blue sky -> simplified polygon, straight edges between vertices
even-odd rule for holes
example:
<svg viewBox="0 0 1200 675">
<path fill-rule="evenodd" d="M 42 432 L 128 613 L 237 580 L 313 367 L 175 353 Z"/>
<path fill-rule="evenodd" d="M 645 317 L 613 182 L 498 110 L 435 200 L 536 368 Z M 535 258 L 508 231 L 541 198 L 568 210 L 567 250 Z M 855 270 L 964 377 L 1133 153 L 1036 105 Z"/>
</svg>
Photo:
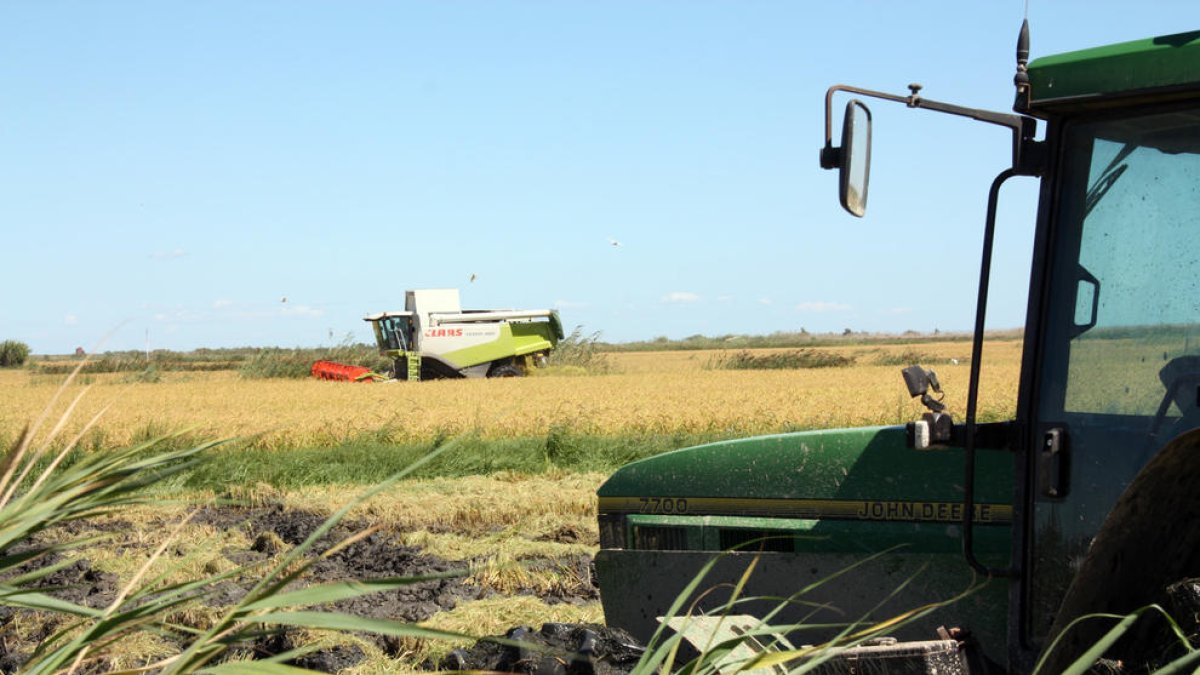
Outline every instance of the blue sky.
<svg viewBox="0 0 1200 675">
<path fill-rule="evenodd" d="M 818 168 L 825 88 L 839 82 L 903 93 L 908 82 L 922 82 L 928 98 L 1005 111 L 1011 106 L 1014 44 L 1025 6 L 1021 0 L 953 2 L 583 1 L 295 2 L 274 1 L 88 2 L 0 1 L 0 228 L 3 250 L 0 339 L 23 339 L 39 354 L 103 349 L 318 345 L 370 338 L 364 314 L 402 307 L 406 288 L 459 287 L 466 307 L 560 308 L 565 323 L 619 341 L 706 334 L 860 330 L 964 330 L 972 325 L 986 187 L 1008 160 L 1009 136 L 999 128 L 876 102 L 870 211 L 861 221 L 841 212 L 834 175 Z M 1200 27 L 1200 6 L 1193 2 L 1031 1 L 1033 56 Z M 989 324 L 1010 328 L 1023 324 L 1035 190 L 1028 178 L 1004 192 Z"/>
</svg>

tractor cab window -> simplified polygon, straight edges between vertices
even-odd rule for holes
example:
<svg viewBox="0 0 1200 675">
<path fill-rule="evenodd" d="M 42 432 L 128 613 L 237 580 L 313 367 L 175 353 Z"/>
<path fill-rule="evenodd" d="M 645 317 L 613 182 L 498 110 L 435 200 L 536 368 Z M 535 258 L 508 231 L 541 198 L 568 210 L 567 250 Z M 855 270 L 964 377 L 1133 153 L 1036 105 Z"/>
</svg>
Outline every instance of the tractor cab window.
<svg viewBox="0 0 1200 675">
<path fill-rule="evenodd" d="M 1200 111 L 1191 110 L 1154 113 L 1067 126 L 1064 132 L 1062 171 L 1057 187 L 1050 274 L 1038 393 L 1038 433 L 1057 428 L 1065 433 L 1069 450 L 1068 478 L 1062 490 L 1035 489 L 1030 625 L 1035 638 L 1043 637 L 1076 565 L 1122 490 L 1157 449 L 1183 431 L 1200 425 L 1200 141 Z"/>
</svg>

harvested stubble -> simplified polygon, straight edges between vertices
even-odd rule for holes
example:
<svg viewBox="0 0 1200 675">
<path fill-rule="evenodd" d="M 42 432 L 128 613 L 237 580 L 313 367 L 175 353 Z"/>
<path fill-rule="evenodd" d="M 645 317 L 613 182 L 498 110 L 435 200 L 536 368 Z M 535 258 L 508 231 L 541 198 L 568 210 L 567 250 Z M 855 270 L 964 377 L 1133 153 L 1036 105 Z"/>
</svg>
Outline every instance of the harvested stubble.
<svg viewBox="0 0 1200 675">
<path fill-rule="evenodd" d="M 874 365 L 869 357 L 848 368 L 786 371 L 707 371 L 704 366 L 720 352 L 612 353 L 616 374 L 589 377 L 451 381 L 362 385 L 304 380 L 245 380 L 232 373 L 165 374 L 161 382 L 99 386 L 84 399 L 72 420 L 80 426 L 104 405 L 113 404 L 92 433 L 96 444 L 119 445 L 165 430 L 187 429 L 201 437 L 253 436 L 250 444 L 262 448 L 321 447 L 360 440 L 367 434 L 378 440 L 398 442 L 425 441 L 469 432 L 485 438 L 541 437 L 556 431 L 595 436 L 641 434 L 753 434 L 791 430 L 902 423 L 919 415 L 920 407 L 906 396 L 896 367 Z M 991 344 L 986 351 L 980 419 L 996 419 L 1011 415 L 1015 407 L 1020 342 L 1002 341 Z M 22 425 L 39 413 L 56 385 L 20 372 L 0 372 L 0 436 L 14 436 Z M 937 369 L 952 411 L 963 411 L 967 386 L 966 343 L 955 342 L 883 347 L 900 351 L 915 348 L 944 362 L 924 364 Z M 851 355 L 878 353 L 881 347 L 833 348 Z"/>
</svg>

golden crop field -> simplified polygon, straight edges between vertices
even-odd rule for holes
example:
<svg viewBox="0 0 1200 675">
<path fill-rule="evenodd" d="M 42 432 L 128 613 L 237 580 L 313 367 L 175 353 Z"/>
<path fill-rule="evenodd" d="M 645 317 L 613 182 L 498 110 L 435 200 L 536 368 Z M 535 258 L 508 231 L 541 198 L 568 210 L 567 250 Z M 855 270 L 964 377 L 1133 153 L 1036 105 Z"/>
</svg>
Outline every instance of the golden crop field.
<svg viewBox="0 0 1200 675">
<path fill-rule="evenodd" d="M 712 366 L 739 351 L 681 351 L 608 354 L 609 374 L 569 376 L 563 373 L 524 378 L 377 384 L 245 379 L 233 372 L 165 372 L 157 383 L 130 382 L 127 374 L 83 376 L 50 408 L 46 427 L 52 427 L 75 397 L 83 393 L 62 436 L 69 439 L 95 417 L 84 447 L 119 445 L 178 429 L 206 438 L 250 437 L 250 444 L 265 448 L 324 447 L 362 438 L 423 441 L 464 432 L 492 438 L 540 437 L 561 431 L 582 435 L 697 434 L 745 435 L 799 429 L 901 423 L 918 417 L 924 408 L 908 397 L 899 370 L 912 356 L 937 371 L 952 411 L 962 417 L 969 373 L 969 342 L 955 341 L 917 344 L 832 347 L 821 351 L 854 358 L 854 366 L 782 370 L 724 370 Z M 462 583 L 466 598 L 421 620 L 422 625 L 477 635 L 500 635 L 512 626 L 603 621 L 587 563 L 599 544 L 594 495 L 606 473 L 551 468 L 544 472 L 497 471 L 489 474 L 411 479 L 350 512 L 354 530 L 377 532 L 386 545 L 353 560 L 407 561 L 405 547 L 467 571 Z M 292 488 L 252 482 L 171 495 L 178 501 L 119 511 L 97 522 L 98 543 L 83 552 L 91 568 L 128 584 L 167 536 L 177 537 L 166 555 L 153 563 L 152 573 L 173 581 L 236 571 L 239 559 L 278 561 L 294 544 L 280 539 L 286 525 L 329 514 L 365 488 L 330 479 Z M 13 439 L 22 426 L 43 412 L 60 387 L 55 377 L 23 371 L 0 371 L 0 441 Z M 406 641 L 400 656 L 364 635 L 305 635 L 302 640 L 358 648 L 366 656 L 356 672 L 412 672 L 424 658 L 436 658 L 467 642 Z M 997 340 L 985 350 L 981 420 L 1006 417 L 1014 413 L 1021 342 Z M 170 653 L 169 645 L 152 642 L 121 644 L 113 664 L 136 664 Z M 200 603 L 181 612 L 190 625 L 208 626 L 218 609 Z M 228 499 L 238 507 L 216 505 Z M 327 580 L 314 573 L 309 581 Z"/>
<path fill-rule="evenodd" d="M 537 437 L 555 431 L 592 435 L 704 433 L 746 434 L 805 429 L 902 423 L 918 417 L 923 408 L 907 396 L 896 361 L 899 354 L 916 354 L 939 374 L 952 412 L 963 415 L 969 375 L 969 342 L 956 341 L 913 344 L 833 347 L 820 349 L 855 358 L 854 366 L 787 370 L 725 370 L 711 368 L 715 360 L 734 352 L 711 351 L 609 353 L 612 374 L 412 383 L 353 384 L 310 380 L 246 380 L 231 372 L 167 373 L 156 383 L 126 383 L 119 375 L 95 375 L 81 378 L 91 384 L 68 422 L 67 433 L 76 432 L 103 410 L 85 445 L 123 444 L 163 432 L 183 430 L 205 438 L 252 437 L 253 446 L 276 448 L 334 445 L 370 434 L 403 443 L 468 432 L 491 438 Z M 59 388 L 57 379 L 21 371 L 0 371 L 0 436 L 15 437 L 21 427 L 42 413 Z M 984 421 L 1014 414 L 1021 342 L 996 340 L 985 349 L 980 414 Z M 52 409 L 53 420 L 85 386 L 71 385 Z"/>
</svg>

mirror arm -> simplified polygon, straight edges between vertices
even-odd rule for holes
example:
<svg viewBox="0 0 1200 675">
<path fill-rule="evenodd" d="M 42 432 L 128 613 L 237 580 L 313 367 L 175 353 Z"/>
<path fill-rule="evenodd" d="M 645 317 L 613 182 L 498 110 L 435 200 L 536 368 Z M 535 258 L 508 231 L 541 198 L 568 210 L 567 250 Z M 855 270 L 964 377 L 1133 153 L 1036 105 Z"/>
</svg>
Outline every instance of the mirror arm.
<svg viewBox="0 0 1200 675">
<path fill-rule="evenodd" d="M 1013 141 L 1013 168 L 1018 175 L 1040 175 L 1044 154 L 1041 143 L 1034 140 L 1036 132 L 1036 119 L 1025 116 L 970 108 L 923 98 L 919 94 L 921 84 L 909 84 L 910 95 L 903 96 L 845 85 L 833 85 L 827 91 L 825 99 L 825 145 L 821 153 L 821 167 L 827 169 L 837 168 L 841 149 L 832 146 L 832 101 L 834 94 L 838 91 L 905 104 L 908 108 L 919 108 L 972 119 L 1011 129 Z"/>
</svg>

